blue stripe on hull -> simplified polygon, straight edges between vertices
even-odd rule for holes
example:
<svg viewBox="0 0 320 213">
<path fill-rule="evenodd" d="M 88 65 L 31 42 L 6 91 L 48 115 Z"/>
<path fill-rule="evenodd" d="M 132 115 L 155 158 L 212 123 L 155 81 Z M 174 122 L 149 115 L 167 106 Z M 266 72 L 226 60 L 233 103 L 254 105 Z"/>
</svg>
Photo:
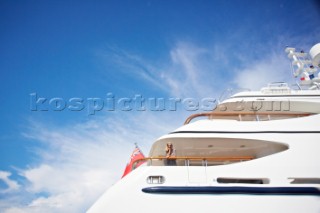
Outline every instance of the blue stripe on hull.
<svg viewBox="0 0 320 213">
<path fill-rule="evenodd" d="M 177 186 L 157 186 L 155 187 L 151 187 L 143 188 L 142 191 L 146 193 L 161 194 L 211 194 L 216 195 L 231 194 L 266 195 L 303 195 L 320 196 L 320 189 L 313 187 L 239 187 L 241 186 L 233 187 L 223 187 L 207 186 L 193 187 L 187 186 L 183 187 Z"/>
</svg>

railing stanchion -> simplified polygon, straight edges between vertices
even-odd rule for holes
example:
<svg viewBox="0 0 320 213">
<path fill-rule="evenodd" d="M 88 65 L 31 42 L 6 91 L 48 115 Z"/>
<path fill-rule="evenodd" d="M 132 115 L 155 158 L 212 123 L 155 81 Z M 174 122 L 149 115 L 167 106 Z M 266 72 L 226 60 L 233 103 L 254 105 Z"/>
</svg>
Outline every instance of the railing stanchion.
<svg viewBox="0 0 320 213">
<path fill-rule="evenodd" d="M 173 161 L 173 159 L 178 160 L 184 160 L 185 167 L 186 166 L 190 166 L 190 160 L 193 160 L 198 162 L 202 161 L 200 165 L 207 167 L 208 167 L 208 160 L 211 161 L 213 161 L 214 164 L 211 165 L 216 165 L 218 161 L 222 163 L 220 164 L 224 164 L 232 162 L 240 162 L 254 159 L 254 157 L 250 156 L 240 156 L 234 157 L 236 156 L 224 157 L 200 157 L 194 156 L 196 157 L 179 157 L 171 158 Z M 134 170 L 137 164 L 143 162 L 147 162 L 151 167 L 153 164 L 153 160 L 156 160 L 164 162 L 167 158 L 162 156 L 163 157 L 149 157 L 141 159 L 135 160 L 132 164 L 132 170 Z"/>
</svg>

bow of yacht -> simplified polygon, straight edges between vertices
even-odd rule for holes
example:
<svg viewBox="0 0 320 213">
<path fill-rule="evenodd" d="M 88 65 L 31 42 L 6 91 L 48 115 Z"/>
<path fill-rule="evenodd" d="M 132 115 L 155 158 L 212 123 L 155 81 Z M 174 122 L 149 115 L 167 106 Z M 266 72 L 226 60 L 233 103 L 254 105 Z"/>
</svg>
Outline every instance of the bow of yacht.
<svg viewBox="0 0 320 213">
<path fill-rule="evenodd" d="M 142 160 L 147 162 L 135 169 L 105 192 L 100 198 L 88 211 L 89 213 L 100 212 L 162 212 L 221 212 L 320 212 L 320 75 L 318 70 L 320 66 L 320 44 L 316 44 L 310 51 L 309 55 L 301 52 L 296 52 L 294 48 L 287 48 L 286 51 L 297 69 L 293 71 L 294 76 L 300 79 L 299 84 L 293 87 L 285 83 L 273 83 L 258 91 L 247 91 L 234 94 L 224 100 L 211 112 L 195 114 L 190 116 L 181 127 L 158 139 L 152 146 L 148 157 Z M 165 148 L 168 143 L 172 143 L 176 154 L 168 159 L 165 152 Z M 168 160 L 175 162 L 168 165 Z"/>
</svg>

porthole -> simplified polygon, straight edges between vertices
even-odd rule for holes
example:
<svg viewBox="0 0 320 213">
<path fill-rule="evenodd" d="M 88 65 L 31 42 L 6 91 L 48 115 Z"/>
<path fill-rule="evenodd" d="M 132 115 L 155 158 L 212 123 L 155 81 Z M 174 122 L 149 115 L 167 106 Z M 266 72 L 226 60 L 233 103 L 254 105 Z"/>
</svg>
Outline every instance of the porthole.
<svg viewBox="0 0 320 213">
<path fill-rule="evenodd" d="M 146 181 L 147 181 L 148 184 L 162 184 L 166 181 L 165 180 L 164 176 L 148 176 Z"/>
</svg>

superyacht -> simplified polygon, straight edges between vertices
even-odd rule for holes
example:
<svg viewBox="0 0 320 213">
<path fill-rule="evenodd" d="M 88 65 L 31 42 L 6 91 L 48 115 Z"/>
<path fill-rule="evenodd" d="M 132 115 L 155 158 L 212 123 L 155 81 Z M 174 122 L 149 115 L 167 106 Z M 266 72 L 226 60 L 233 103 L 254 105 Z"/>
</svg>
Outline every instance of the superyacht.
<svg viewBox="0 0 320 213">
<path fill-rule="evenodd" d="M 320 213 L 320 207 L 320 47 L 320 43 L 313 46 L 308 53 L 291 48 L 285 50 L 292 62 L 292 72 L 297 81 L 297 85 L 289 85 L 283 82 L 271 83 L 259 91 L 244 91 L 228 96 L 211 112 L 195 114 L 186 119 L 184 125 L 168 134 L 159 138 L 152 146 L 148 157 L 138 159 L 131 165 L 130 172 L 105 192 L 87 212 L 92 213 L 106 212 L 119 213 L 129 212 L 133 213 L 148 212 L 154 213 L 173 212 L 193 213 L 230 212 L 297 212 Z M 165 150 L 168 145 L 174 147 L 174 151 L 167 155 Z"/>
</svg>

